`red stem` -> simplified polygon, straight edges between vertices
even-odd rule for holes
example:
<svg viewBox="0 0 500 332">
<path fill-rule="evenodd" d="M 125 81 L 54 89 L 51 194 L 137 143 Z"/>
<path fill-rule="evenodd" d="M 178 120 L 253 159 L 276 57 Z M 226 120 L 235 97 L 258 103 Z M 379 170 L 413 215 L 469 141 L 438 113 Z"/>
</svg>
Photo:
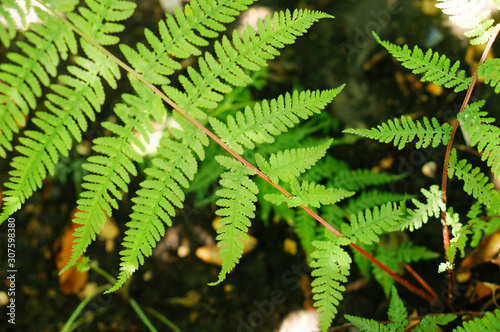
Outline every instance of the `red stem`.
<svg viewBox="0 0 500 332">
<path fill-rule="evenodd" d="M 446 252 L 450 244 L 448 227 L 446 223 L 447 186 L 448 170 L 450 153 L 457 130 L 458 128 L 459 122 L 458 120 L 454 123 L 446 151 L 443 165 L 442 186 L 442 200 L 446 208 L 441 213 L 442 230 L 443 236 L 444 251 Z M 500 25 L 498 25 L 490 36 L 488 43 L 486 46 L 481 58 L 478 63 L 475 69 L 474 74 L 459 112 L 460 114 L 469 103 L 473 90 L 477 81 L 478 71 L 479 66 L 485 61 L 488 54 L 500 30 Z M 452 302 L 455 289 L 455 278 L 453 269 L 449 269 L 449 281 L 448 298 L 450 305 Z M 447 257 L 446 253 L 444 257 Z"/>
</svg>

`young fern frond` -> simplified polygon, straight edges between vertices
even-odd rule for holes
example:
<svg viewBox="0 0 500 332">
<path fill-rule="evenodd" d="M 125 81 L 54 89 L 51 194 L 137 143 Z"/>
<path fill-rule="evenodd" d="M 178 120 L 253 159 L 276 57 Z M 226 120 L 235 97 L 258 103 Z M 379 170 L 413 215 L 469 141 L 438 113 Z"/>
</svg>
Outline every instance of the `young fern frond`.
<svg viewBox="0 0 500 332">
<path fill-rule="evenodd" d="M 257 165 L 261 171 L 267 175 L 271 180 L 272 182 L 277 183 L 281 180 L 285 182 L 289 182 L 294 178 L 298 177 L 318 162 L 321 158 L 325 156 L 327 150 L 330 146 L 333 140 L 331 139 L 321 145 L 307 148 L 285 150 L 271 155 L 268 162 L 258 152 L 255 156 Z"/>
<path fill-rule="evenodd" d="M 352 242 L 356 243 L 358 241 L 368 245 L 374 243 L 379 242 L 379 235 L 383 233 L 392 231 L 396 226 L 401 218 L 402 213 L 396 203 L 387 203 L 387 204 L 371 209 L 365 209 L 364 214 L 361 212 L 356 216 L 354 213 L 350 218 L 350 225 L 346 224 L 342 225 L 342 234 L 349 238 Z"/>
<path fill-rule="evenodd" d="M 484 61 L 478 69 L 478 77 L 484 79 L 484 83 L 488 84 L 496 90 L 494 90 L 497 95 L 500 91 L 500 59 L 495 58 L 493 59 L 488 59 Z"/>
<path fill-rule="evenodd" d="M 242 256 L 243 248 L 243 241 L 248 240 L 247 232 L 251 224 L 250 218 L 254 218 L 255 204 L 257 198 L 258 188 L 249 176 L 254 175 L 254 171 L 235 160 L 224 156 L 216 156 L 217 161 L 228 169 L 221 177 L 220 183 L 222 187 L 215 193 L 221 197 L 216 203 L 219 208 L 215 213 L 223 218 L 218 223 L 222 226 L 217 230 L 218 234 L 217 239 L 220 248 L 219 253 L 222 260 L 222 268 L 217 281 L 208 285 L 216 285 L 223 281 L 226 275 L 231 271 Z"/>
<path fill-rule="evenodd" d="M 308 256 L 313 252 L 314 248 L 312 243 L 316 238 L 316 227 L 318 223 L 307 213 L 303 209 L 298 210 L 293 219 L 294 232 L 298 235 L 302 248 L 304 249 Z"/>
<path fill-rule="evenodd" d="M 464 191 L 475 198 L 481 203 L 488 207 L 492 204 L 492 200 L 495 196 L 495 191 L 493 183 L 489 182 L 489 178 L 481 171 L 479 167 L 472 169 L 472 165 L 465 160 L 457 160 L 457 153 L 455 149 L 452 149 L 449 160 L 448 171 L 448 177 L 451 179 L 454 175 L 459 179 L 464 181 Z"/>
<path fill-rule="evenodd" d="M 374 172 L 368 169 L 357 169 L 353 170 L 340 171 L 327 183 L 331 187 L 340 188 L 345 189 L 351 191 L 356 191 L 368 186 L 377 185 L 388 183 L 399 180 L 405 177 L 405 175 L 392 175 L 382 172 Z"/>
<path fill-rule="evenodd" d="M 496 120 L 490 117 L 486 117 L 487 113 L 478 110 L 484 105 L 484 101 L 479 101 L 466 106 L 465 110 L 457 115 L 457 119 L 462 122 L 462 129 L 467 133 L 471 146 L 476 147 L 481 154 L 481 159 L 487 163 L 496 177 L 500 176 L 500 127 L 490 124 Z"/>
<path fill-rule="evenodd" d="M 453 88 L 456 93 L 467 89 L 473 78 L 468 78 L 464 70 L 459 70 L 460 62 L 456 61 L 450 68 L 451 61 L 444 55 L 439 55 L 439 53 L 428 50 L 425 54 L 418 46 L 414 46 L 413 51 L 406 45 L 402 47 L 386 41 L 382 41 L 378 35 L 373 32 L 373 34 L 378 43 L 385 47 L 389 53 L 395 57 L 397 61 L 399 61 L 403 67 L 410 69 L 415 74 L 425 74 L 419 79 L 423 82 L 431 82 L 437 85 L 444 86 L 448 88 Z"/>
<path fill-rule="evenodd" d="M 57 76 L 57 68 L 61 59 L 65 60 L 68 56 L 68 51 L 73 54 L 77 52 L 77 44 L 73 32 L 57 18 L 37 7 L 35 10 L 42 23 L 34 23 L 30 25 L 30 30 L 25 33 L 25 41 L 19 41 L 15 44 L 22 52 L 7 53 L 7 58 L 12 62 L 0 64 L 0 81 L 4 84 L 0 84 L 0 157 L 6 157 L 6 151 L 11 151 L 13 135 L 19 132 L 19 125 L 23 126 L 27 123 L 25 118 L 29 112 L 37 107 L 37 100 L 42 94 L 42 87 L 50 85 L 50 78 Z"/>
<path fill-rule="evenodd" d="M 407 215 L 402 218 L 401 222 L 397 228 L 399 230 L 409 229 L 411 231 L 421 228 L 423 224 L 428 222 L 429 217 L 439 217 L 441 212 L 446 208 L 444 203 L 442 200 L 441 192 L 438 186 L 434 185 L 427 190 L 422 188 L 421 190 L 427 201 L 426 203 L 422 203 L 416 199 L 411 199 L 416 208 L 407 210 Z"/>
<path fill-rule="evenodd" d="M 281 194 L 266 194 L 263 198 L 276 205 L 280 205 L 285 202 L 290 207 L 297 207 L 302 205 L 308 207 L 314 207 L 318 208 L 322 205 L 334 204 L 355 194 L 354 192 L 336 188 L 326 188 L 325 186 L 306 181 L 303 181 L 301 185 L 295 178 L 290 183 L 292 197 L 287 197 Z"/>
<path fill-rule="evenodd" d="M 292 95 L 288 93 L 275 99 L 269 101 L 265 100 L 261 103 L 257 103 L 253 109 L 247 106 L 244 112 L 239 112 L 234 116 L 228 116 L 226 124 L 215 118 L 211 117 L 209 121 L 216 134 L 232 149 L 236 152 L 240 154 L 244 153 L 244 148 L 254 149 L 256 144 L 271 143 L 275 142 L 273 137 L 286 132 L 300 122 L 300 119 L 306 119 L 313 115 L 318 113 L 343 89 L 344 85 L 335 89 L 323 91 L 311 91 L 300 92 L 294 91 Z"/>
<path fill-rule="evenodd" d="M 350 244 L 348 239 L 337 237 L 330 241 L 314 241 L 313 246 L 317 249 L 310 254 L 313 260 L 310 265 L 313 269 L 311 274 L 314 279 L 311 284 L 312 288 L 314 304 L 320 314 L 320 327 L 324 332 L 329 328 L 337 312 L 336 306 L 343 297 L 342 293 L 346 288 L 340 284 L 347 282 L 347 277 L 350 272 L 351 256 L 341 247 Z"/>
<path fill-rule="evenodd" d="M 414 122 L 410 117 L 402 116 L 400 120 L 390 120 L 386 123 L 382 123 L 375 128 L 369 129 L 346 129 L 344 132 L 358 135 L 379 141 L 383 143 L 392 143 L 401 150 L 406 144 L 412 141 L 417 137 L 416 149 L 425 148 L 429 146 L 436 147 L 441 144 L 446 145 L 450 138 L 452 127 L 447 123 L 440 125 L 436 118 L 431 118 L 431 122 L 427 117 L 423 117 L 423 125 L 420 121 Z"/>
<path fill-rule="evenodd" d="M 489 331 L 500 330 L 500 309 L 496 308 L 493 312 L 486 312 L 484 317 L 480 318 L 476 318 L 470 321 L 464 322 L 463 326 L 455 328 L 452 332 L 474 332 Z"/>
<path fill-rule="evenodd" d="M 473 45 L 482 44 L 488 41 L 491 33 L 495 28 L 493 19 L 487 19 L 490 14 L 490 10 L 483 10 L 483 3 L 477 0 L 440 0 L 436 5 L 436 7 L 441 9 L 446 14 L 450 16 L 450 20 L 454 22 L 459 26 L 469 30 L 464 33 L 465 37 L 472 38 L 469 42 Z"/>
</svg>

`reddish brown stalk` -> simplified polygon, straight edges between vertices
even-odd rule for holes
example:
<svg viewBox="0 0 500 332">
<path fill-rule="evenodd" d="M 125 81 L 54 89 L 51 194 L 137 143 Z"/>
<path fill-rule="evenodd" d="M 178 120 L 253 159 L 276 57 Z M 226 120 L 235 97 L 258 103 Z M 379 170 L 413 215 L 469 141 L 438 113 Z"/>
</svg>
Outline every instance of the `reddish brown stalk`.
<svg viewBox="0 0 500 332">
<path fill-rule="evenodd" d="M 481 57 L 475 69 L 474 74 L 459 112 L 460 114 L 469 103 L 473 90 L 477 81 L 478 71 L 479 66 L 484 62 L 500 30 L 500 25 L 498 25 L 490 36 L 489 40 Z M 447 204 L 447 184 L 449 160 L 451 150 L 456 133 L 459 125 L 459 121 L 455 121 L 446 150 L 443 166 L 442 183 L 442 198 L 445 208 Z M 450 244 L 448 227 L 446 223 L 446 208 L 441 212 L 442 231 L 443 235 L 444 251 L 446 252 Z M 449 279 L 448 298 L 450 305 L 452 302 L 455 291 L 455 278 L 453 269 L 449 269 Z M 453 261 L 448 263 L 453 264 Z"/>
<path fill-rule="evenodd" d="M 420 276 L 416 271 L 412 269 L 410 265 L 406 264 L 405 263 L 405 267 L 407 271 L 411 273 L 416 280 L 423 286 L 432 297 L 437 299 L 438 298 L 437 294 L 433 291 L 431 287 L 426 283 L 424 279 L 420 277 Z"/>
<path fill-rule="evenodd" d="M 255 171 L 257 175 L 263 179 L 287 197 L 292 197 L 294 196 L 277 184 L 273 183 L 269 178 L 257 168 L 227 146 L 221 139 L 202 124 L 192 117 L 169 98 L 160 90 L 155 86 L 146 80 L 144 77 L 115 56 L 103 47 L 87 36 L 70 22 L 61 16 L 62 20 L 74 30 L 78 34 L 87 41 L 100 50 L 127 72 L 135 77 L 151 89 L 157 95 L 169 105 L 211 138 L 232 156 L 246 166 Z M 435 297 L 431 296 L 420 289 L 414 286 L 364 250 L 351 242 L 350 246 L 359 252 L 368 259 L 390 275 L 398 282 L 413 292 L 419 295 L 428 301 L 432 301 Z M 341 233 L 310 209 L 304 206 L 301 206 L 308 214 L 337 236 L 344 237 Z"/>
</svg>

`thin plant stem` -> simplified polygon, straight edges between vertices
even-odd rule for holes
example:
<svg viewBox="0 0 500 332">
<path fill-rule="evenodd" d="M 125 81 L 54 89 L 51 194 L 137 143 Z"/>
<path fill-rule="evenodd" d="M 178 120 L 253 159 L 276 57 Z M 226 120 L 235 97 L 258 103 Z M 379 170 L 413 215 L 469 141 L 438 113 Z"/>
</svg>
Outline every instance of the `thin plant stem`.
<svg viewBox="0 0 500 332">
<path fill-rule="evenodd" d="M 146 311 L 155 317 L 167 326 L 173 331 L 176 332 L 181 332 L 181 331 L 176 325 L 163 315 L 154 309 L 150 307 L 148 307 L 147 306 Z"/>
<path fill-rule="evenodd" d="M 60 19 L 74 31 L 84 39 L 102 52 L 127 72 L 142 82 L 171 107 L 174 109 L 218 144 L 232 156 L 246 166 L 251 169 L 260 177 L 271 185 L 277 190 L 287 197 L 292 197 L 294 196 L 277 184 L 273 183 L 270 178 L 241 156 L 235 152 L 216 135 L 202 124 L 192 117 L 172 100 L 165 95 L 162 91 L 148 81 L 141 75 L 87 35 L 59 14 Z M 428 301 L 432 301 L 434 298 L 422 290 L 414 286 L 381 262 L 361 248 L 353 243 L 349 245 L 356 250 L 391 276 L 398 282 L 410 290 Z M 345 237 L 342 234 L 311 210 L 304 206 L 299 206 L 306 212 L 330 231 L 337 236 Z"/>
<path fill-rule="evenodd" d="M 157 332 L 157 330 L 153 325 L 149 319 L 147 317 L 139 305 L 132 296 L 131 298 L 130 296 L 129 302 L 133 309 L 139 317 L 141 320 L 151 332 Z"/>
<path fill-rule="evenodd" d="M 441 213 L 442 230 L 443 236 L 444 252 L 446 252 L 450 244 L 448 225 L 446 221 L 447 189 L 448 171 L 450 154 L 454 139 L 460 122 L 455 120 L 447 147 L 443 164 L 442 185 L 442 200 L 446 208 Z M 459 113 L 463 112 L 469 102 L 472 95 L 472 92 L 476 84 L 478 75 L 478 68 L 485 60 L 500 30 L 500 25 L 498 25 L 492 33 L 481 57 L 474 71 L 474 74 L 460 109 Z M 448 269 L 449 277 L 448 300 L 450 304 L 453 302 L 453 295 L 455 292 L 455 277 L 453 269 Z M 452 266 L 454 262 L 452 260 L 451 264 Z"/>
<path fill-rule="evenodd" d="M 63 327 L 61 331 L 62 332 L 67 332 L 72 331 L 72 326 L 75 320 L 85 307 L 93 298 L 102 293 L 111 287 L 110 283 L 97 288 L 93 293 L 84 298 L 73 312 Z"/>
<path fill-rule="evenodd" d="M 437 295 L 432 289 L 418 273 L 414 270 L 413 269 L 409 264 L 405 264 L 405 267 L 408 272 L 412 274 L 415 279 L 423 286 L 432 297 L 437 298 L 439 297 Z"/>
</svg>

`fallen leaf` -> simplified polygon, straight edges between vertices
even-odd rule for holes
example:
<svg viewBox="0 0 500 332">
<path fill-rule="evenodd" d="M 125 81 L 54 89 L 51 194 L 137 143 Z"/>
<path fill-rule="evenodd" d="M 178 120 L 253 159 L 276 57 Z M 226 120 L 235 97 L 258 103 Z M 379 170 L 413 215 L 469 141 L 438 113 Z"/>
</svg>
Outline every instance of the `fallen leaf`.
<svg viewBox="0 0 500 332">
<path fill-rule="evenodd" d="M 75 239 L 73 235 L 74 231 L 79 225 L 72 222 L 75 215 L 79 210 L 75 209 L 61 236 L 56 241 L 54 244 L 55 262 L 58 272 L 62 270 L 70 260 L 72 253 L 72 246 Z M 65 294 L 73 294 L 79 292 L 84 287 L 88 280 L 88 271 L 80 272 L 75 266 L 71 266 L 67 271 L 59 275 L 59 282 L 61 291 Z M 76 261 L 81 262 L 83 255 Z"/>
</svg>

